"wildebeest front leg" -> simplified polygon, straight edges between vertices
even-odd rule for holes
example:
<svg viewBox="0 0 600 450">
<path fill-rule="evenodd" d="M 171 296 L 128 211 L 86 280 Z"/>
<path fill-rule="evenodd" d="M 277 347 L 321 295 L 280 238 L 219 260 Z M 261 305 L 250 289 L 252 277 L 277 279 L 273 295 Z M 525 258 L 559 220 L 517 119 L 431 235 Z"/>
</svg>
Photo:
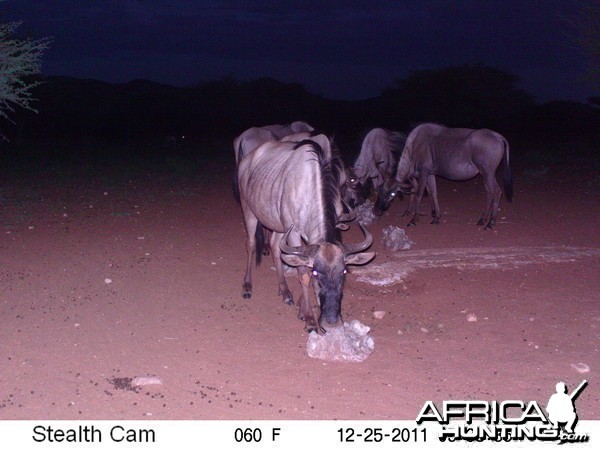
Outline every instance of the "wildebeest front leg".
<svg viewBox="0 0 600 450">
<path fill-rule="evenodd" d="M 319 327 L 314 315 L 311 298 L 309 292 L 309 287 L 311 283 L 310 269 L 305 266 L 300 266 L 297 268 L 298 272 L 298 276 L 302 290 L 302 295 L 299 301 L 299 311 L 298 318 L 305 322 L 305 330 L 309 333 L 313 331 L 319 332 Z"/>
<path fill-rule="evenodd" d="M 283 235 L 279 233 L 271 233 L 271 250 L 278 278 L 279 289 L 278 292 L 282 297 L 283 302 L 289 305 L 293 305 L 294 303 L 293 296 L 289 288 L 285 279 L 285 274 L 281 255 L 280 242 Z"/>
</svg>

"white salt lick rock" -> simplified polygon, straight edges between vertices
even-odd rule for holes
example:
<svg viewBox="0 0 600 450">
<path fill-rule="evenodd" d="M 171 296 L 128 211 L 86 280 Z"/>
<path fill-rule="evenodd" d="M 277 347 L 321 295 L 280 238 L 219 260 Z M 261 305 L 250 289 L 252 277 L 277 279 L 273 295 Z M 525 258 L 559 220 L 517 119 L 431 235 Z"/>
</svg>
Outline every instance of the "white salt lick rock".
<svg viewBox="0 0 600 450">
<path fill-rule="evenodd" d="M 368 335 L 371 328 L 354 319 L 351 323 L 346 323 L 342 326 L 328 330 L 323 336 L 313 331 L 309 334 L 307 344 L 307 353 L 309 357 L 331 361 L 342 362 L 363 362 L 374 350 L 374 339 Z"/>
</svg>

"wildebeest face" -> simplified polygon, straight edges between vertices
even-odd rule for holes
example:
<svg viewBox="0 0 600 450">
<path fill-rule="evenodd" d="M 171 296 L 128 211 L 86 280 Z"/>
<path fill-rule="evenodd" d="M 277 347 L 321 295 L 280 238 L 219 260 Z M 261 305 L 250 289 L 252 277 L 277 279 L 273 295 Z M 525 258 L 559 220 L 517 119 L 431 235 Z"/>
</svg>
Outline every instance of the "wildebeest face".
<svg viewBox="0 0 600 450">
<path fill-rule="evenodd" d="M 358 178 L 354 172 L 350 169 L 345 169 L 347 170 L 346 181 L 342 189 L 343 197 L 344 202 L 352 208 L 354 208 L 360 204 L 362 199 L 360 194 L 363 189 L 361 184 Z"/>
<path fill-rule="evenodd" d="M 338 246 L 330 243 L 326 243 L 321 245 L 313 260 L 311 269 L 312 277 L 318 288 L 317 289 L 321 311 L 319 322 L 322 327 L 340 325 L 342 321 L 341 312 L 341 307 L 343 295 L 343 287 L 347 271 L 342 249 Z"/>
<path fill-rule="evenodd" d="M 319 324 L 324 328 L 331 328 L 342 324 L 341 308 L 343 295 L 343 287 L 348 265 L 354 264 L 359 265 L 366 264 L 375 256 L 375 252 L 350 253 L 341 245 L 326 242 L 319 245 L 308 246 L 305 254 L 288 254 L 282 253 L 281 258 L 290 266 L 306 266 L 310 268 L 313 281 L 316 283 L 321 312 L 319 320 Z"/>
<path fill-rule="evenodd" d="M 390 206 L 393 200 L 398 197 L 398 198 L 402 199 L 402 192 L 398 183 L 394 180 L 390 180 L 380 187 L 375 205 L 374 206 L 373 211 L 376 216 L 381 216 Z"/>
<path fill-rule="evenodd" d="M 354 182 L 347 181 L 343 188 L 343 196 L 344 200 L 351 208 L 355 208 L 363 204 L 369 198 L 372 187 L 372 183 L 370 179 L 368 179 L 362 182 L 356 178 Z"/>
</svg>

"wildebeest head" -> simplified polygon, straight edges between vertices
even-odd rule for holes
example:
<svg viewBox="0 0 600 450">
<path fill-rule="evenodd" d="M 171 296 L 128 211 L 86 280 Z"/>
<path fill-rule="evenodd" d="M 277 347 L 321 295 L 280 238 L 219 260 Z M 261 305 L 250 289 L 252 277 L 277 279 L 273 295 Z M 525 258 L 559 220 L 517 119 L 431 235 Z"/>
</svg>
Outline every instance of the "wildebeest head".
<svg viewBox="0 0 600 450">
<path fill-rule="evenodd" d="M 375 205 L 374 206 L 373 211 L 376 216 L 380 216 L 388 209 L 395 198 L 399 198 L 402 199 L 404 194 L 408 195 L 412 193 L 411 186 L 410 184 L 402 183 L 398 183 L 395 179 L 390 179 L 380 187 Z"/>
<path fill-rule="evenodd" d="M 367 263 L 375 256 L 375 252 L 363 252 L 372 244 L 372 235 L 361 225 L 366 238 L 360 243 L 354 244 L 325 242 L 317 244 L 303 244 L 298 247 L 291 247 L 286 240 L 294 227 L 290 227 L 283 237 L 280 244 L 282 260 L 287 264 L 294 267 L 305 266 L 311 270 L 311 277 L 317 285 L 319 301 L 321 312 L 319 320 L 320 327 L 340 325 L 342 321 L 341 314 L 341 308 L 343 293 L 343 286 L 348 265 L 362 265 Z"/>
<path fill-rule="evenodd" d="M 369 195 L 370 187 L 370 180 L 361 180 L 356 174 L 353 169 L 346 169 L 346 180 L 343 186 L 342 192 L 344 201 L 346 203 L 352 208 L 354 208 L 364 203 Z"/>
</svg>

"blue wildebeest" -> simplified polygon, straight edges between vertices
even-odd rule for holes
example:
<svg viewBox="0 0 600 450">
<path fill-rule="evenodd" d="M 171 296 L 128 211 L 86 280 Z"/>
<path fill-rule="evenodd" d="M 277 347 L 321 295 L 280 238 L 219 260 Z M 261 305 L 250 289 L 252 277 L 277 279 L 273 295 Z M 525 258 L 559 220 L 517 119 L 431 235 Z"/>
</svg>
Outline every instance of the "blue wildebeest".
<svg viewBox="0 0 600 450">
<path fill-rule="evenodd" d="M 375 213 L 380 216 L 383 211 L 379 201 L 384 194 L 383 188 L 395 175 L 398 161 L 407 136 L 402 133 L 381 128 L 373 128 L 365 137 L 362 144 L 360 153 L 348 175 L 346 183 L 347 191 L 347 202 L 353 207 L 362 203 L 367 199 L 364 195 L 365 187 L 371 182 L 377 194 L 377 201 L 375 207 Z"/>
<path fill-rule="evenodd" d="M 233 143 L 234 153 L 236 161 L 236 166 L 249 153 L 259 146 L 269 141 L 277 141 L 289 135 L 305 132 L 313 132 L 314 128 L 306 122 L 300 121 L 296 121 L 289 124 L 282 125 L 280 124 L 267 125 L 262 127 L 250 127 L 234 139 Z M 234 175 L 233 186 L 233 194 L 235 199 L 239 202 L 239 190 L 237 177 Z"/>
<path fill-rule="evenodd" d="M 435 177 L 440 176 L 449 180 L 460 181 L 468 180 L 481 173 L 487 194 L 486 205 L 477 225 L 490 230 L 495 224 L 502 191 L 496 179 L 496 171 L 502 162 L 503 168 L 503 182 L 504 192 L 508 201 L 512 201 L 512 177 L 509 164 L 509 145 L 505 138 L 498 133 L 488 129 L 448 128 L 434 123 L 425 123 L 414 128 L 408 136 L 405 147 L 399 162 L 394 182 L 395 186 L 389 189 L 384 201 L 389 204 L 392 194 L 399 191 L 408 194 L 416 195 L 416 205 L 413 212 L 413 217 L 407 226 L 415 226 L 418 219 L 422 199 L 425 189 L 428 189 L 432 203 L 432 223 L 439 223 L 441 214 L 438 201 Z"/>
<path fill-rule="evenodd" d="M 236 161 L 237 164 L 247 154 L 262 144 L 268 141 L 276 141 L 293 134 L 303 132 L 310 132 L 315 131 L 313 127 L 307 123 L 302 121 L 297 121 L 283 125 L 279 124 L 268 125 L 260 127 L 252 127 L 246 130 L 234 139 L 233 144 Z"/>
<path fill-rule="evenodd" d="M 298 121 L 288 125 L 274 125 L 258 128 L 251 128 L 241 135 L 245 137 L 239 141 L 239 150 L 240 159 L 249 152 L 244 153 L 244 146 L 254 145 L 262 139 L 267 139 L 263 142 L 279 140 L 281 141 L 300 142 L 309 139 L 315 141 L 326 153 L 326 158 L 331 159 L 334 154 L 337 154 L 337 149 L 333 141 L 328 138 L 324 135 L 313 130 L 311 126 L 304 122 Z M 256 231 L 256 238 L 261 244 L 265 256 L 270 253 L 270 231 L 264 228 L 259 224 Z M 337 171 L 337 175 L 340 183 L 340 188 L 345 189 L 346 185 L 346 172 L 341 158 L 336 157 L 336 164 L 333 165 L 333 169 Z M 337 212 L 340 222 L 349 221 L 355 219 L 351 214 L 343 213 L 339 207 Z M 239 189 L 237 181 L 237 176 L 234 179 L 234 196 L 239 202 Z M 280 138 L 276 139 L 283 134 L 295 130 L 301 130 L 306 128 L 306 131 L 299 131 L 291 134 L 287 134 Z M 348 228 L 340 223 L 337 228 L 344 229 Z M 273 132 L 267 130 L 277 130 Z"/>
<path fill-rule="evenodd" d="M 238 165 L 238 174 L 241 204 L 247 233 L 247 262 L 243 285 L 243 298 L 249 298 L 252 294 L 251 266 L 256 252 L 257 259 L 260 252 L 255 237 L 255 230 L 259 224 L 272 231 L 271 246 L 279 282 L 279 293 L 286 304 L 293 304 L 293 298 L 284 277 L 283 262 L 296 268 L 302 292 L 299 302 L 299 318 L 304 320 L 306 331 L 319 331 L 321 327 L 336 325 L 341 322 L 342 292 L 347 265 L 368 263 L 376 254 L 364 251 L 371 245 L 372 237 L 364 228 L 365 240 L 358 244 L 343 244 L 336 241 L 336 227 L 341 206 L 338 175 L 339 170 L 334 168 L 339 158 L 332 154 L 327 138 L 317 136 L 312 139 L 299 142 L 287 141 L 269 141 L 248 154 Z M 308 288 L 312 282 L 320 307 L 319 321 L 315 320 Z"/>
</svg>

